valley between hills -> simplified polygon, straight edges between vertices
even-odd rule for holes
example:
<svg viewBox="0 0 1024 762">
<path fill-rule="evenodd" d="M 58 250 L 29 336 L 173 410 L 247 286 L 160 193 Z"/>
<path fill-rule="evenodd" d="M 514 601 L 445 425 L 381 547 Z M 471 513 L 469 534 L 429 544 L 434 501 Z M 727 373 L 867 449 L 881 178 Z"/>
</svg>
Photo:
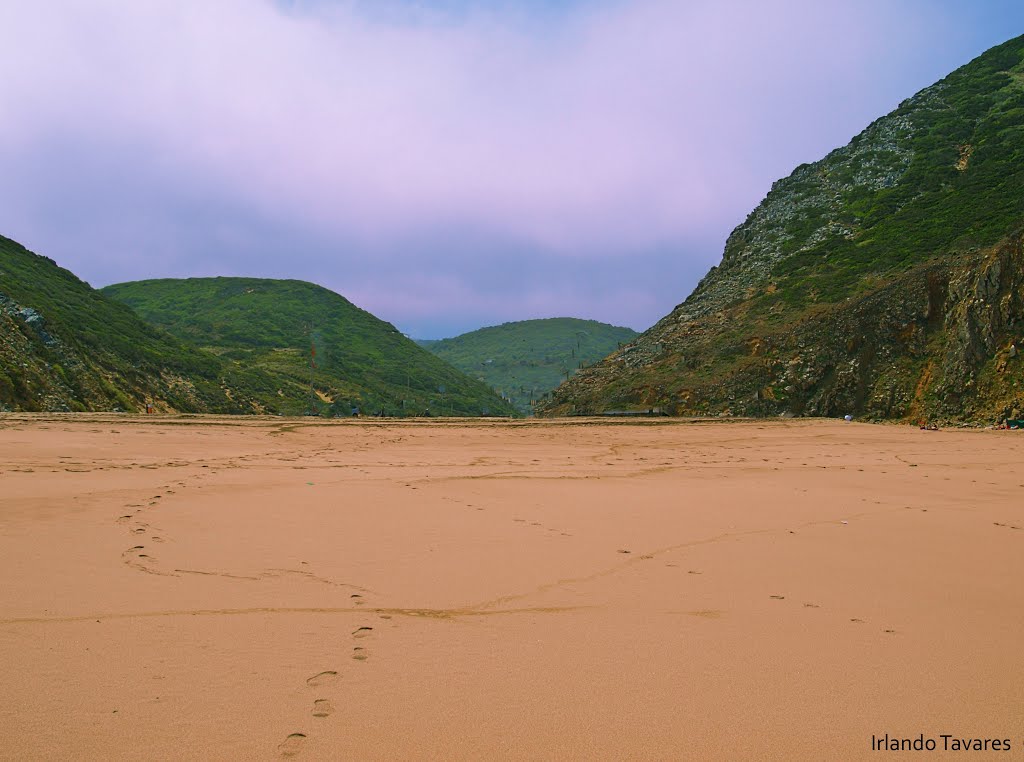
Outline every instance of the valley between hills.
<svg viewBox="0 0 1024 762">
<path fill-rule="evenodd" d="M 438 341 L 413 341 L 386 322 L 321 286 L 300 281 L 247 278 L 195 278 L 135 281 L 94 289 L 73 274 L 5 237 L 0 244 L 0 411 L 127 411 L 407 416 L 586 415 L 650 411 L 685 416 L 855 416 L 866 419 L 987 423 L 1024 418 L 1024 37 L 1016 36 L 904 101 L 843 146 L 775 183 L 766 197 L 728 237 L 722 259 L 683 302 L 645 332 L 570 318 L 513 322 Z"/>
</svg>

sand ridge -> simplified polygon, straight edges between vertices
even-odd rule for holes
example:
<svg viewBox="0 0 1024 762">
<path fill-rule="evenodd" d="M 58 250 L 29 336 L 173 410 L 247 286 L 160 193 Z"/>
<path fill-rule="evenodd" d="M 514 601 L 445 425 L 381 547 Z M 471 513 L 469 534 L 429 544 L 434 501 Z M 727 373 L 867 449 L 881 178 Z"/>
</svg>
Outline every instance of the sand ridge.
<svg viewBox="0 0 1024 762">
<path fill-rule="evenodd" d="M 941 431 L 823 421 L 324 421 L 307 419 L 125 416 L 0 415 L 0 675 L 6 687 L 0 718 L 0 759 L 79 759 L 706 758 L 806 759 L 871 757 L 872 735 L 1007 737 L 1023 750 L 1020 633 L 1024 622 L 1024 522 L 1020 466 L 1024 440 L 1017 432 Z"/>
</svg>

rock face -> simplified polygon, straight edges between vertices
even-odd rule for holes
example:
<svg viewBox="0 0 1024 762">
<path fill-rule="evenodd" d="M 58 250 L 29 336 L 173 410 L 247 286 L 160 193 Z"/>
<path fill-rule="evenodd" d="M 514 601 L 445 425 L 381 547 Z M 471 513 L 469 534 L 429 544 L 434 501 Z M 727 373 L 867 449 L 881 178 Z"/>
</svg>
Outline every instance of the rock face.
<svg viewBox="0 0 1024 762">
<path fill-rule="evenodd" d="M 773 266 L 794 253 L 804 253 L 825 242 L 839 238 L 855 241 L 861 230 L 859 216 L 844 213 L 845 200 L 857 190 L 877 191 L 898 186 L 913 158 L 912 139 L 917 133 L 914 119 L 926 104 L 934 104 L 938 85 L 911 99 L 904 105 L 906 113 L 891 114 L 872 124 L 852 143 L 831 153 L 820 163 L 799 166 L 789 177 L 775 182 L 767 197 L 727 239 L 721 264 L 702 280 L 693 294 L 674 314 L 675 321 L 690 320 L 716 312 L 745 298 L 751 289 L 761 287 L 771 279 Z"/>
<path fill-rule="evenodd" d="M 763 202 L 729 235 L 720 265 L 712 269 L 686 301 L 632 343 L 558 387 L 542 413 L 596 413 L 604 410 L 657 407 L 680 414 L 745 415 L 857 415 L 870 417 L 985 421 L 1018 416 L 1024 407 L 1024 375 L 1018 349 L 1024 338 L 1022 232 L 1024 213 L 1024 40 L 1022 36 L 999 46 L 901 104 L 897 110 L 873 123 L 848 145 L 776 182 Z"/>
</svg>

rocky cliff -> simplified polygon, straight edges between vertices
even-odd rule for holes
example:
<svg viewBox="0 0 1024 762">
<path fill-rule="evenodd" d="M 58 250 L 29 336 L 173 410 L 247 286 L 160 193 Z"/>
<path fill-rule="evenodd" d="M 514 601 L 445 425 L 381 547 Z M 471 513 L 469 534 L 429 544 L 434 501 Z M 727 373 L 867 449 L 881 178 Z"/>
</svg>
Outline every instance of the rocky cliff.
<svg viewBox="0 0 1024 762">
<path fill-rule="evenodd" d="M 541 409 L 545 413 L 584 413 L 656 407 L 675 414 L 789 415 L 865 415 L 877 418 L 991 420 L 1024 414 L 1022 279 L 1021 233 L 1024 219 L 1024 36 L 993 49 L 905 102 L 836 151 L 776 182 L 762 203 L 729 235 L 720 265 L 712 269 L 686 301 L 633 342 L 559 387 Z"/>
</svg>

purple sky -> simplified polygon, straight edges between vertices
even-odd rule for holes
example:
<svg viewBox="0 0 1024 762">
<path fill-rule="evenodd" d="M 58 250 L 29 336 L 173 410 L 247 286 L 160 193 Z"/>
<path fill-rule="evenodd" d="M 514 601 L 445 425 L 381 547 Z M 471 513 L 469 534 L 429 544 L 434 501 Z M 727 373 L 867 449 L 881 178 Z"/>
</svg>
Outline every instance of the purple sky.
<svg viewBox="0 0 1024 762">
<path fill-rule="evenodd" d="M 480 1 L 466 0 L 216 0 L 57 0 L 0 4 L 0 232 L 57 261 L 94 285 L 144 278 L 225 275 L 298 278 L 322 283 L 415 337 L 437 338 L 508 320 L 569 315 L 644 329 L 684 299 L 721 253 L 725 238 L 782 175 L 838 146 L 904 99 L 995 44 L 1024 32 L 1024 4 L 999 0 L 850 0 L 644 0 Z"/>
</svg>

